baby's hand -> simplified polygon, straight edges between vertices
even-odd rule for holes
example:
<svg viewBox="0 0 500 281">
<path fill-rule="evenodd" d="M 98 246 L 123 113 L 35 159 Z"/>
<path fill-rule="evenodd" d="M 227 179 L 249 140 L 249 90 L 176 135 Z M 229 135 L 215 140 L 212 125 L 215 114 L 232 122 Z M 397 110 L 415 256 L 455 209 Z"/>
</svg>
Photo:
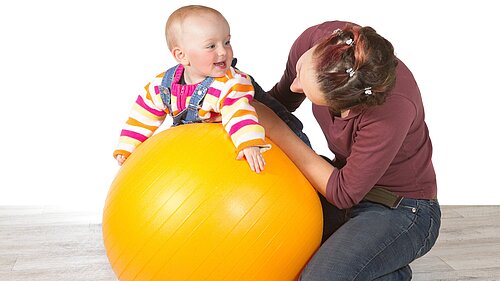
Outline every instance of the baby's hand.
<svg viewBox="0 0 500 281">
<path fill-rule="evenodd" d="M 245 157 L 252 171 L 259 173 L 264 170 L 264 165 L 266 164 L 262 154 L 261 155 L 260 148 L 258 147 L 247 147 L 239 152 L 238 157 L 237 155 L 237 160 L 243 159 L 243 155 Z"/>
<path fill-rule="evenodd" d="M 119 153 L 116 157 L 116 159 L 118 163 L 120 166 L 125 162 L 126 158 L 126 157 L 120 154 Z"/>
</svg>

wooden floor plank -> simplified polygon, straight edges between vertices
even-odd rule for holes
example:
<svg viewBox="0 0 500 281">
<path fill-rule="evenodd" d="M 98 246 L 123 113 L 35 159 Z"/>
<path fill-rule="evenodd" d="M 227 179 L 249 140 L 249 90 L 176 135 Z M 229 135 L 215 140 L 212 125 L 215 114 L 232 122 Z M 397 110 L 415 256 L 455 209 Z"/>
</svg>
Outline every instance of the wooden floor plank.
<svg viewBox="0 0 500 281">
<path fill-rule="evenodd" d="M 55 208 L 33 206 L 29 207 L 0 207 L 0 280 L 4 281 L 117 281 L 107 259 L 102 240 L 101 225 L 95 221 L 99 219 L 99 213 L 77 212 L 69 212 Z M 439 238 L 433 249 L 426 255 L 411 264 L 414 275 L 413 280 L 429 281 L 438 280 L 446 281 L 467 280 L 500 280 L 500 220 L 500 206 L 442 206 L 442 225 Z"/>
</svg>

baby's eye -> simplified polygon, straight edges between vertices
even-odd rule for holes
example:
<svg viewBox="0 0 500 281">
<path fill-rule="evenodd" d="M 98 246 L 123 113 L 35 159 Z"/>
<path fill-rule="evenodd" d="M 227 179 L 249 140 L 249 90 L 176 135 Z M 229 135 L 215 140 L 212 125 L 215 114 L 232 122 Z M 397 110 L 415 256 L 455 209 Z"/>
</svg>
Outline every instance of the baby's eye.
<svg viewBox="0 0 500 281">
<path fill-rule="evenodd" d="M 215 48 L 215 44 L 210 44 L 212 45 L 208 45 L 207 48 L 210 49 L 214 49 Z"/>
<path fill-rule="evenodd" d="M 230 41 L 229 40 L 224 43 L 226 46 L 229 45 L 230 45 Z"/>
</svg>

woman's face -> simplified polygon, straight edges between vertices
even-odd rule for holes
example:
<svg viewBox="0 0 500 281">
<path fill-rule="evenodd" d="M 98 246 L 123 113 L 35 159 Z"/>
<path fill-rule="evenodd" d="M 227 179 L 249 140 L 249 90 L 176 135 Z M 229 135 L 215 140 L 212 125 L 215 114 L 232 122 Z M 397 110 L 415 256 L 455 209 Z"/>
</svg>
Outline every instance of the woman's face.
<svg viewBox="0 0 500 281">
<path fill-rule="evenodd" d="M 290 87 L 290 91 L 297 93 L 304 93 L 309 100 L 313 103 L 317 105 L 322 105 L 326 106 L 328 105 L 325 98 L 318 85 L 316 72 L 314 68 L 313 54 L 315 46 L 304 53 L 299 59 L 296 65 L 296 70 L 297 74 L 295 78 Z"/>
</svg>

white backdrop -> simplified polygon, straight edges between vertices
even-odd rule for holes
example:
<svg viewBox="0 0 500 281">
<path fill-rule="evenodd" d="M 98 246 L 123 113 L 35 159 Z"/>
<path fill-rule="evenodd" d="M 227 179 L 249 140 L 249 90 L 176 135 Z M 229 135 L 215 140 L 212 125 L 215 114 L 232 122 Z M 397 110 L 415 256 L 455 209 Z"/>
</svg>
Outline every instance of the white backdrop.
<svg viewBox="0 0 500 281">
<path fill-rule="evenodd" d="M 54 205 L 95 210 L 102 208 L 108 188 L 119 168 L 111 156 L 122 125 L 137 94 L 150 79 L 173 64 L 164 39 L 164 24 L 169 14 L 179 6 L 194 3 L 190 1 L 145 0 L 141 1 L 96 0 L 76 1 L 50 0 L 43 1 L 25 0 L 21 1 L 2 1 L 0 5 L 0 118 L 1 126 L 0 149 L 0 205 Z M 267 1 L 265 5 L 261 3 L 205 0 L 196 3 L 209 5 L 221 11 L 231 24 L 232 42 L 239 68 L 253 75 L 268 90 L 281 77 L 289 48 L 294 40 L 306 27 L 328 20 L 346 20 L 373 27 L 393 43 L 398 55 L 412 70 L 421 88 L 426 109 L 426 118 L 434 146 L 434 162 L 438 177 L 439 197 L 442 204 L 500 204 L 498 115 L 499 89 L 499 40 L 497 34 L 500 24 L 493 1 L 392 1 L 388 0 L 330 1 Z M 329 155 L 323 137 L 310 113 L 310 104 L 304 103 L 296 114 L 303 120 L 316 152 Z"/>
</svg>

